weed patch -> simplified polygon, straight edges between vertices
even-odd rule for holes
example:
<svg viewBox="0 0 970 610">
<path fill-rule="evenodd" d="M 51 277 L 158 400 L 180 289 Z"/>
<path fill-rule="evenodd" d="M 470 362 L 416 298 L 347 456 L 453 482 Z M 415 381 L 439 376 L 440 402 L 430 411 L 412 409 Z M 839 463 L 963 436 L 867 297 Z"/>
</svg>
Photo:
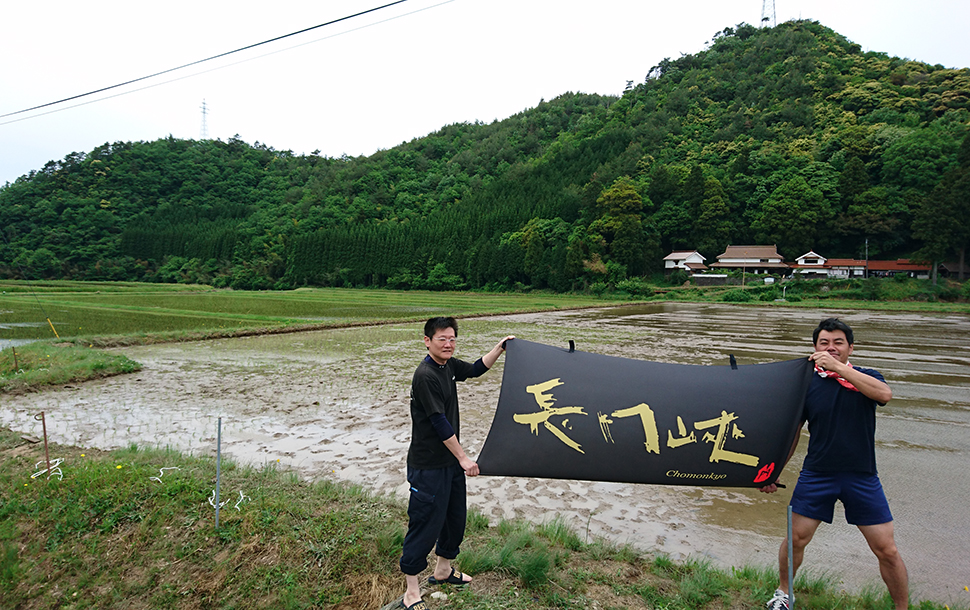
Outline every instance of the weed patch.
<svg viewBox="0 0 970 610">
<path fill-rule="evenodd" d="M 134 372 L 141 369 L 141 365 L 123 355 L 75 345 L 57 345 L 45 341 L 0 350 L 0 391 L 25 391 L 42 386 L 69 383 Z"/>
<path fill-rule="evenodd" d="M 223 461 L 221 486 L 225 490 L 242 490 L 244 501 L 224 505 L 218 531 L 214 526 L 214 507 L 208 502 L 215 483 L 215 460 L 164 450 L 127 449 L 109 452 L 55 446 L 51 449 L 62 458 L 63 479 L 29 478 L 44 451 L 36 445 L 25 445 L 17 434 L 0 428 L 0 590 L 5 608 L 149 608 L 156 609 L 235 608 L 350 609 L 379 608 L 402 595 L 404 582 L 397 566 L 407 522 L 406 506 L 394 498 L 373 496 L 360 487 L 326 480 L 307 482 L 275 466 L 250 468 Z M 679 561 L 598 540 L 584 542 L 558 518 L 539 525 L 508 519 L 491 526 L 483 515 L 472 510 L 458 566 L 476 578 L 467 588 L 440 586 L 448 600 L 426 598 L 431 609 L 454 608 L 470 610 L 572 608 L 710 609 L 760 607 L 774 588 L 773 571 L 746 567 L 723 571 L 703 562 Z M 854 598 L 836 590 L 827 580 L 799 577 L 794 591 L 800 608 L 891 608 L 883 591 L 868 591 Z M 942 610 L 942 604 L 922 602 L 919 610 Z"/>
</svg>

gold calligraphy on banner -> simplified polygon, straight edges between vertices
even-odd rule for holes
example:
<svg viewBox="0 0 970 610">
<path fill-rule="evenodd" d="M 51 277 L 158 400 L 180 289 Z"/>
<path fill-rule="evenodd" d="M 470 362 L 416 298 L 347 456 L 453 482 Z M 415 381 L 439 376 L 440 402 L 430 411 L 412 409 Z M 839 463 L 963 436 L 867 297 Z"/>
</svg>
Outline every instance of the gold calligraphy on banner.
<svg viewBox="0 0 970 610">
<path fill-rule="evenodd" d="M 566 445 L 580 453 L 585 453 L 579 444 L 572 440 L 562 431 L 548 421 L 551 417 L 572 414 L 586 415 L 582 407 L 575 406 L 561 407 L 556 408 L 552 406 L 556 399 L 546 392 L 562 384 L 559 377 L 540 384 L 531 385 L 526 388 L 527 392 L 533 395 L 541 410 L 535 413 L 523 414 L 515 414 L 512 419 L 519 424 L 528 424 L 532 433 L 538 437 L 538 427 L 540 423 Z M 568 421 L 563 423 L 568 425 Z"/>
<path fill-rule="evenodd" d="M 571 415 L 587 416 L 583 406 L 553 407 L 556 400 L 551 390 L 564 384 L 559 377 L 542 383 L 527 386 L 526 391 L 533 396 L 540 410 L 536 412 L 512 415 L 516 423 L 530 426 L 530 432 L 538 437 L 540 424 L 567 446 L 584 455 L 581 445 L 567 435 L 566 430 L 572 429 L 567 418 L 558 426 L 549 421 L 553 417 Z M 719 418 L 693 422 L 693 428 L 699 431 L 716 428 L 716 433 L 704 432 L 701 442 L 713 444 L 709 461 L 716 463 L 723 461 L 752 466 L 757 466 L 759 460 L 757 456 L 730 451 L 724 448 L 727 441 L 745 438 L 743 432 L 734 422 L 740 418 L 736 415 L 722 410 Z M 605 442 L 614 444 L 610 427 L 620 419 L 639 417 L 643 430 L 646 453 L 661 454 L 660 436 L 654 411 L 645 402 L 634 406 L 614 411 L 608 415 L 598 411 L 597 420 Z M 673 449 L 698 442 L 694 431 L 688 431 L 682 417 L 677 415 L 677 437 L 672 430 L 667 430 L 667 447 Z"/>
</svg>

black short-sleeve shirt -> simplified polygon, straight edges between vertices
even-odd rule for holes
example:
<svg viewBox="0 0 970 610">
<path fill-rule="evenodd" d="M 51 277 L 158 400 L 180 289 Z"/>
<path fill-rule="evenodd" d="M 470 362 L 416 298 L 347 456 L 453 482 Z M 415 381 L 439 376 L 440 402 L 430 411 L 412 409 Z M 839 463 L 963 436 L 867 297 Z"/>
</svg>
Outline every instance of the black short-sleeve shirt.
<svg viewBox="0 0 970 610">
<path fill-rule="evenodd" d="M 457 464 L 457 460 L 442 442 L 429 419 L 435 413 L 443 414 L 453 429 L 460 443 L 460 428 L 456 382 L 479 376 L 488 370 L 480 359 L 473 364 L 451 357 L 444 365 L 440 365 L 428 356 L 419 364 L 413 376 L 410 397 L 410 409 L 412 421 L 412 432 L 407 461 L 409 467 L 422 469 L 441 468 Z"/>
</svg>

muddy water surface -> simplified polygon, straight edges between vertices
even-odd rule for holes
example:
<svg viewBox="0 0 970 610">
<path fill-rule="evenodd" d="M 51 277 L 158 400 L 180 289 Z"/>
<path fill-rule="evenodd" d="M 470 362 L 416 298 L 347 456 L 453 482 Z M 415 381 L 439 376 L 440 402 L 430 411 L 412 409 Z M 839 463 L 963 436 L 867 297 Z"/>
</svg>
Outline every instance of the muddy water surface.
<svg viewBox="0 0 970 610">
<path fill-rule="evenodd" d="M 49 434 L 56 442 L 108 449 L 130 444 L 167 446 L 200 453 L 215 453 L 216 418 L 223 417 L 223 452 L 238 461 L 256 464 L 279 461 L 312 478 L 330 476 L 357 482 L 377 491 L 406 497 L 404 466 L 410 429 L 407 401 L 411 372 L 425 353 L 418 324 L 339 330 L 123 349 L 126 354 L 145 365 L 140 373 L 23 396 L 2 398 L 0 424 L 31 434 L 39 434 L 33 414 L 45 410 Z M 787 359 L 810 354 L 810 334 L 820 318 L 839 315 L 857 331 L 853 363 L 881 370 L 894 390 L 894 399 L 880 411 L 877 428 L 877 461 L 895 518 L 897 540 L 909 568 L 914 598 L 967 605 L 970 595 L 962 588 L 970 584 L 970 481 L 966 476 L 970 445 L 970 316 L 807 310 L 689 304 L 657 305 L 462 320 L 458 355 L 472 361 L 509 333 L 532 341 L 565 346 L 571 338 L 579 350 L 664 362 L 723 365 L 733 353 L 741 365 Z M 495 520 L 516 516 L 542 522 L 559 513 L 584 536 L 601 536 L 679 557 L 707 558 L 719 565 L 773 565 L 785 527 L 785 508 L 807 445 L 805 441 L 781 478 L 789 488 L 771 496 L 751 490 L 651 486 L 518 478 L 479 477 L 469 479 L 469 503 Z M 835 524 L 822 526 L 806 553 L 805 570 L 828 576 L 846 590 L 883 589 L 876 562 L 859 533 L 837 509 Z M 463 444 L 472 456 L 481 448 L 499 395 L 502 361 L 487 376 L 460 385 Z"/>
</svg>

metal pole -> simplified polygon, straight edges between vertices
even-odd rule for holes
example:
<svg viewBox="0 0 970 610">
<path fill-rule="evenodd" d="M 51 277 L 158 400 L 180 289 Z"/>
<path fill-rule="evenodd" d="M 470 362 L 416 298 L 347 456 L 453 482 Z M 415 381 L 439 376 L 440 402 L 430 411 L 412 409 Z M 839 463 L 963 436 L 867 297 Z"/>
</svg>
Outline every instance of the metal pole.
<svg viewBox="0 0 970 610">
<path fill-rule="evenodd" d="M 217 446 L 217 469 L 216 476 L 215 499 L 215 528 L 218 529 L 219 525 L 220 499 L 220 488 L 221 466 L 221 416 L 218 419 Z"/>
<path fill-rule="evenodd" d="M 788 577 L 789 599 L 789 610 L 793 610 L 794 606 L 794 599 L 793 566 L 793 553 L 792 530 L 792 508 L 790 504 L 787 508 L 787 543 L 788 565 Z"/>
</svg>

